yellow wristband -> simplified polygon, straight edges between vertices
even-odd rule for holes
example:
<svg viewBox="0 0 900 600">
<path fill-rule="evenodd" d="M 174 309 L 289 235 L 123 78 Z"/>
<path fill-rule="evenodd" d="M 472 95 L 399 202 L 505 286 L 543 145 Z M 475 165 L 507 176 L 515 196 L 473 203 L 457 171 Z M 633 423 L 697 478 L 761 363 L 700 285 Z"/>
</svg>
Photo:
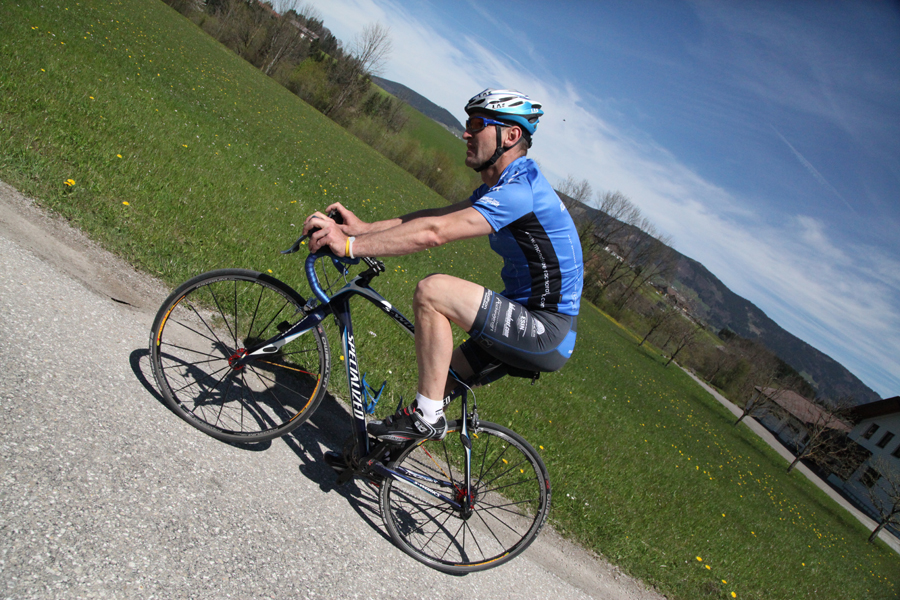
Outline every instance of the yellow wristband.
<svg viewBox="0 0 900 600">
<path fill-rule="evenodd" d="M 350 253 L 350 238 L 348 237 L 346 241 L 345 248 L 345 256 L 349 257 Z"/>
</svg>

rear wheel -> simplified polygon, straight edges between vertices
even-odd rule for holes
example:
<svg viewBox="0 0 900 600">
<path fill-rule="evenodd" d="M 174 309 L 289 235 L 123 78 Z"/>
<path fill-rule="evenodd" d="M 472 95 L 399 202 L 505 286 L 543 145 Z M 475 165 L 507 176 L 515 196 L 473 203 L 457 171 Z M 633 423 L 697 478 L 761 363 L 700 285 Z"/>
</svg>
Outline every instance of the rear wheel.
<svg viewBox="0 0 900 600">
<path fill-rule="evenodd" d="M 267 275 L 248 270 L 228 269 L 204 273 L 184 283 L 172 293 L 159 310 L 151 330 L 150 353 L 152 367 L 157 384 L 168 405 L 191 425 L 220 440 L 240 443 L 261 442 L 286 434 L 304 422 L 315 410 L 323 398 L 330 373 L 330 354 L 324 332 L 319 325 L 276 352 L 242 364 L 235 362 L 246 354 L 246 350 L 282 332 L 301 319 L 305 300 L 287 285 Z"/>
<path fill-rule="evenodd" d="M 385 525 L 394 542 L 404 551 L 425 564 L 447 573 L 464 573 L 492 568 L 512 559 L 526 549 L 536 537 L 547 517 L 551 496 L 549 478 L 544 465 L 536 451 L 516 433 L 494 423 L 480 422 L 477 432 L 469 431 L 472 446 L 470 511 L 458 509 L 418 487 L 389 478 L 385 479 L 380 491 L 380 504 Z M 467 495 L 464 471 L 465 459 L 464 446 L 460 439 L 461 421 L 449 423 L 448 433 L 443 441 L 424 441 L 406 448 L 388 467 L 413 479 L 421 485 L 458 503 L 466 503 Z"/>
</svg>

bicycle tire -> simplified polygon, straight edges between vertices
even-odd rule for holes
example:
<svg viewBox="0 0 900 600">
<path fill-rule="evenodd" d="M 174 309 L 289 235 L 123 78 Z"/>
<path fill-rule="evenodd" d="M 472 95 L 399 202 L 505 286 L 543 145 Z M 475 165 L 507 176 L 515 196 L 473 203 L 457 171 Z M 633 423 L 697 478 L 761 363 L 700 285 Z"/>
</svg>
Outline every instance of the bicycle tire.
<svg viewBox="0 0 900 600">
<path fill-rule="evenodd" d="M 496 567 L 516 557 L 531 544 L 546 521 L 550 506 L 551 490 L 547 471 L 537 452 L 520 436 L 507 428 L 488 422 L 480 422 L 477 432 L 470 431 L 472 446 L 472 487 L 474 491 L 474 509 L 468 519 L 443 501 L 409 484 L 386 478 L 380 489 L 380 503 L 384 524 L 395 544 L 410 556 L 438 570 L 453 574 L 467 573 Z M 409 446 L 388 466 L 393 469 L 402 468 L 425 475 L 419 482 L 457 500 L 465 494 L 463 469 L 464 449 L 462 440 L 457 437 L 461 428 L 461 420 L 448 423 L 448 435 L 441 441 L 423 441 Z M 438 484 L 438 480 L 453 482 L 453 490 Z"/>
<path fill-rule="evenodd" d="M 232 368 L 229 360 L 239 356 L 244 349 L 272 337 L 300 319 L 305 299 L 284 283 L 266 274 L 242 269 L 223 269 L 198 275 L 178 287 L 166 300 L 158 311 L 151 330 L 150 357 L 156 383 L 167 405 L 177 414 L 196 428 L 219 440 L 236 443 L 259 443 L 284 435 L 302 424 L 316 409 L 324 396 L 330 374 L 330 352 L 326 336 L 320 325 L 281 348 L 279 352 L 250 361 L 240 368 Z"/>
</svg>

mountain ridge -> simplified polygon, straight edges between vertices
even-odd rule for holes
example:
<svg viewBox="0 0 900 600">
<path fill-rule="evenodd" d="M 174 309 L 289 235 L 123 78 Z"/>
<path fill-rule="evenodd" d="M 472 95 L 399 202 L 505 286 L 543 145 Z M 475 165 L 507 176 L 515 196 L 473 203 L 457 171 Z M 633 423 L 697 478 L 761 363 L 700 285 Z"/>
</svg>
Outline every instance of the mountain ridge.
<svg viewBox="0 0 900 600">
<path fill-rule="evenodd" d="M 463 125 L 446 109 L 438 105 L 404 85 L 374 75 L 371 80 L 381 88 L 392 95 L 405 102 L 426 116 L 439 123 L 460 138 L 464 130 Z"/>
<path fill-rule="evenodd" d="M 688 311 L 718 331 L 728 329 L 745 338 L 756 340 L 800 373 L 813 385 L 819 396 L 835 400 L 849 398 L 859 404 L 881 400 L 880 396 L 837 361 L 784 329 L 753 303 L 733 292 L 701 263 L 670 248 L 676 257 L 676 273 L 671 284 L 680 294 L 688 305 Z M 601 211 L 565 196 L 575 222 L 584 219 L 594 220 Z M 647 236 L 641 231 L 639 235 Z"/>
</svg>

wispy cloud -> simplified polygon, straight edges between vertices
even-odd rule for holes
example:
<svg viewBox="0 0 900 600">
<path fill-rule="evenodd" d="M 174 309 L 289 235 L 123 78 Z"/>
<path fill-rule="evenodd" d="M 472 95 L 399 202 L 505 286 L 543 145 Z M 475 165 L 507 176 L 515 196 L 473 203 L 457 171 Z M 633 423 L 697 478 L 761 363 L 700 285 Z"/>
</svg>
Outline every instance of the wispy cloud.
<svg viewBox="0 0 900 600">
<path fill-rule="evenodd" d="M 769 125 L 776 134 L 788 147 L 799 161 L 821 185 L 827 189 L 843 202 L 848 209 L 858 216 L 860 215 L 856 210 L 824 176 L 773 126 L 775 125 Z"/>
</svg>

